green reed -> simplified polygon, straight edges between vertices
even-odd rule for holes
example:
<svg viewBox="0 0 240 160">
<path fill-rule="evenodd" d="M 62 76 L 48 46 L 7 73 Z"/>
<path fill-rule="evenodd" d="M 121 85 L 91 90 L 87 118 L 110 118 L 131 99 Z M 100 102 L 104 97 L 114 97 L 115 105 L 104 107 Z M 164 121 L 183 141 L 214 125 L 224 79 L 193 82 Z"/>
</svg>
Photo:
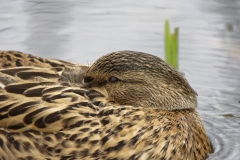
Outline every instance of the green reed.
<svg viewBox="0 0 240 160">
<path fill-rule="evenodd" d="M 178 69 L 178 45 L 179 29 L 177 28 L 174 29 L 174 33 L 171 34 L 170 29 L 169 21 L 167 19 L 165 22 L 165 58 L 166 62 L 173 66 L 174 68 Z"/>
</svg>

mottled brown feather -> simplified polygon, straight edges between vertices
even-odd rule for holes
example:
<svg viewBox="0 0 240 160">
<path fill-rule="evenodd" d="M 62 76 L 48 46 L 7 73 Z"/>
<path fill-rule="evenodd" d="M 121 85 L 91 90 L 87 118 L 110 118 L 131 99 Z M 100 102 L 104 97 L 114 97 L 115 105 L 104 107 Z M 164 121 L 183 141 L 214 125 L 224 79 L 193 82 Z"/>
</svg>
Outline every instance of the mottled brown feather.
<svg viewBox="0 0 240 160">
<path fill-rule="evenodd" d="M 191 160 L 200 159 L 206 159 L 208 153 L 212 153 L 212 147 L 204 129 L 199 115 L 196 110 L 196 93 L 179 73 L 160 59 L 144 53 L 125 51 L 112 53 L 97 60 L 90 69 L 86 66 L 74 65 L 63 63 L 57 66 L 51 66 L 45 58 L 38 63 L 30 63 L 28 55 L 18 52 L 14 53 L 5 51 L 0 53 L 1 67 L 12 67 L 14 68 L 0 69 L 0 80 L 2 84 L 0 90 L 0 159 L 87 159 L 135 159 L 144 160 L 153 159 L 178 160 L 187 159 Z M 15 68 L 16 60 L 10 59 L 9 54 L 13 55 L 27 66 Z M 111 83 L 107 80 L 113 75 L 120 79 L 115 83 Z M 161 88 L 162 92 L 156 92 L 157 88 Z M 161 100 L 156 100 L 156 95 Z M 135 61 L 137 54 L 139 59 Z M 153 98 L 147 98 L 150 94 Z M 10 61 L 5 63 L 6 58 Z M 81 83 L 84 78 L 85 83 Z M 12 66 L 6 66 L 7 63 Z"/>
<path fill-rule="evenodd" d="M 44 68 L 55 67 L 62 67 L 69 68 L 73 67 L 79 64 L 70 63 L 65 61 L 53 59 L 47 59 L 36 56 L 30 55 L 32 54 L 27 54 L 22 52 L 16 51 L 0 51 L 0 68 L 8 68 L 25 66 L 44 67 Z"/>
</svg>

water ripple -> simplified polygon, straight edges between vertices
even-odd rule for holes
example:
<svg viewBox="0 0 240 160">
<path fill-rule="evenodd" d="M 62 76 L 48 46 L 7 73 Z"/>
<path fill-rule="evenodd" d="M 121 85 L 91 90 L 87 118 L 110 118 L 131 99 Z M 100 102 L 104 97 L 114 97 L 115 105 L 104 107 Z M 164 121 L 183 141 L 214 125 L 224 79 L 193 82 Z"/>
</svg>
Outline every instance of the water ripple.
<svg viewBox="0 0 240 160">
<path fill-rule="evenodd" d="M 150 1 L 138 0 L 126 1 L 118 0 L 112 1 L 106 0 L 98 1 L 76 0 L 63 1 L 44 0 L 40 1 L 32 0 L 16 1 L 1 1 L 0 10 L 0 42 L 1 50 L 19 50 L 45 57 L 50 57 L 69 61 L 89 64 L 93 62 L 99 57 L 109 52 L 120 50 L 135 50 L 150 53 L 158 56 L 164 58 L 163 31 L 165 19 L 170 19 L 171 27 L 180 27 L 180 63 L 180 70 L 184 72 L 187 79 L 191 85 L 198 93 L 198 109 L 204 122 L 206 130 L 212 142 L 215 149 L 214 153 L 209 155 L 208 159 L 215 160 L 235 160 L 239 158 L 240 144 L 240 71 L 240 24 L 239 7 L 240 1 L 236 0 L 214 0 L 208 1 L 198 0 L 164 1 L 154 0 Z"/>
</svg>

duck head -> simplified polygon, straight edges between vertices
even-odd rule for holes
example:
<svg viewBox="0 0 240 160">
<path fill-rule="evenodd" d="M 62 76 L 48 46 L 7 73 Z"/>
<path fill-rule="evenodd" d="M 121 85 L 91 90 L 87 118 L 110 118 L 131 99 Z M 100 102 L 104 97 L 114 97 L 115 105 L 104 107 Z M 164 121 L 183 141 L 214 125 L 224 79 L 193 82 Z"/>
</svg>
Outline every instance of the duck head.
<svg viewBox="0 0 240 160">
<path fill-rule="evenodd" d="M 137 107 L 150 107 L 164 110 L 187 109 L 194 109 L 197 105 L 197 100 L 196 98 L 197 94 L 191 87 L 186 80 L 178 71 L 156 56 L 145 53 L 132 51 L 120 51 L 111 53 L 100 58 L 92 65 L 86 73 L 83 82 L 85 88 L 92 88 L 102 93 L 108 100 L 121 105 L 131 105 Z"/>
</svg>

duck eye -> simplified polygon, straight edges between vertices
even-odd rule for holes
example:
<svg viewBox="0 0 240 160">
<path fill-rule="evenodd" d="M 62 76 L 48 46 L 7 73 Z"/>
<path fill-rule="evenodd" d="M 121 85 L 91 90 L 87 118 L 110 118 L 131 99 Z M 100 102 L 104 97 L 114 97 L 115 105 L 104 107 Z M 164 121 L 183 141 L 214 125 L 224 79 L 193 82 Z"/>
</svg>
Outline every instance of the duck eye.
<svg viewBox="0 0 240 160">
<path fill-rule="evenodd" d="M 92 81 L 93 81 L 94 78 L 90 76 L 86 76 L 85 78 L 84 76 L 84 83 L 88 83 Z"/>
<path fill-rule="evenodd" d="M 110 83 L 114 83 L 118 81 L 119 79 L 116 77 L 113 76 L 108 79 L 108 80 Z"/>
</svg>

